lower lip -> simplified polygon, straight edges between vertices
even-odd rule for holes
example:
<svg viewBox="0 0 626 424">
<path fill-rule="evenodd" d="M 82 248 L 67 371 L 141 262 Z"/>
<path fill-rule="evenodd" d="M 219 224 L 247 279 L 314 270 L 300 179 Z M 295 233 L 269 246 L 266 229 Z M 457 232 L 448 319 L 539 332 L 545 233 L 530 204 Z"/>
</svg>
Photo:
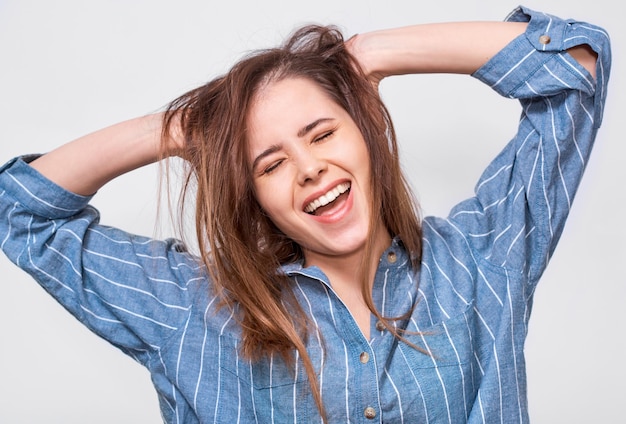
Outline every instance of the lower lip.
<svg viewBox="0 0 626 424">
<path fill-rule="evenodd" d="M 320 223 L 327 224 L 332 224 L 341 221 L 349 212 L 352 208 L 353 202 L 352 190 L 350 190 L 347 197 L 339 207 L 335 209 L 332 213 L 320 216 L 314 215 L 308 215 L 316 221 Z"/>
</svg>

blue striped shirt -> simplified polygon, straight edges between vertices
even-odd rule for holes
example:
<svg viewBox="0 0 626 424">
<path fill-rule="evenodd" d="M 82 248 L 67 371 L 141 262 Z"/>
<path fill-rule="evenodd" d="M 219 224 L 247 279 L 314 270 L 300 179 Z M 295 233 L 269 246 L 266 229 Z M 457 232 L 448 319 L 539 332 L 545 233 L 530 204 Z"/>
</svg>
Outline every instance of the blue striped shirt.
<svg viewBox="0 0 626 424">
<path fill-rule="evenodd" d="M 521 8 L 510 14 L 509 20 L 530 21 L 528 29 L 473 75 L 503 96 L 519 99 L 522 109 L 518 132 L 487 168 L 476 186 L 475 196 L 456 205 L 447 218 L 424 218 L 424 258 L 419 272 L 413 271 L 400 241 L 396 239 L 380 259 L 373 289 L 374 304 L 384 316 L 400 316 L 416 305 L 411 316 L 396 324 L 409 330 L 408 340 L 426 351 L 426 355 L 401 342 L 372 321 L 371 337 L 368 341 L 319 268 L 290 264 L 284 266 L 300 303 L 320 332 L 309 337 L 307 348 L 318 374 L 319 385 L 330 422 L 373 423 L 499 423 L 528 422 L 525 366 L 523 349 L 534 289 L 559 239 L 602 117 L 610 65 L 609 35 L 602 29 L 586 23 L 566 20 Z M 235 318 L 237 311 L 219 307 L 210 280 L 196 259 L 177 240 L 153 240 L 99 224 L 99 213 L 87 203 L 91 199 L 64 191 L 28 166 L 28 157 L 13 159 L 0 169 L 0 247 L 15 264 L 24 269 L 85 325 L 148 368 L 159 397 L 164 423 L 260 423 L 321 422 L 301 363 L 295 360 L 295 372 L 275 356 L 251 363 L 240 356 L 241 330 Z M 564 50 L 585 43 L 598 53 L 596 81 Z"/>
</svg>

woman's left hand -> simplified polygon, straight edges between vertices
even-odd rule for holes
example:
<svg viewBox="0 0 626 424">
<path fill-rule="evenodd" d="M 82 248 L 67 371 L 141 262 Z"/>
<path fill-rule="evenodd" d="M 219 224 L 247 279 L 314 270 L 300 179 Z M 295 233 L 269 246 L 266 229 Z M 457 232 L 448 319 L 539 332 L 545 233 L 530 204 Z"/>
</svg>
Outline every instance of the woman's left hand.
<svg viewBox="0 0 626 424">
<path fill-rule="evenodd" d="M 376 68 L 375 50 L 372 44 L 372 37 L 369 32 L 365 34 L 356 34 L 348 39 L 345 43 L 347 49 L 357 62 L 364 74 L 377 91 L 380 82 L 386 75 Z"/>
</svg>

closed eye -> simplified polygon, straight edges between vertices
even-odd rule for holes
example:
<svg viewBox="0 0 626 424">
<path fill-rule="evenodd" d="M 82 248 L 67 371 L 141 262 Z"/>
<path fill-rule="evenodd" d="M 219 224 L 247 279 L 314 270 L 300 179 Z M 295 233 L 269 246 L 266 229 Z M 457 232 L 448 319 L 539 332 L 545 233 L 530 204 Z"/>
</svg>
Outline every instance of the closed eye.
<svg viewBox="0 0 626 424">
<path fill-rule="evenodd" d="M 313 140 L 313 143 L 317 143 L 322 141 L 330 137 L 334 134 L 335 130 L 331 130 L 322 134 L 322 135 L 318 137 Z"/>
<path fill-rule="evenodd" d="M 270 164 L 268 167 L 264 168 L 262 173 L 265 175 L 269 175 L 270 174 L 274 171 L 282 164 L 283 160 L 279 160 Z"/>
</svg>

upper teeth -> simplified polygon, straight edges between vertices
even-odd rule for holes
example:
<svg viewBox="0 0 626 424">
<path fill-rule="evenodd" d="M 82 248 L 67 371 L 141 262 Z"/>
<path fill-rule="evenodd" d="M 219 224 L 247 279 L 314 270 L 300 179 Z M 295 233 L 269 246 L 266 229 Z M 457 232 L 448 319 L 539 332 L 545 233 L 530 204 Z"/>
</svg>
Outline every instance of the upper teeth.
<svg viewBox="0 0 626 424">
<path fill-rule="evenodd" d="M 346 192 L 350 187 L 350 183 L 341 183 L 334 188 L 329 191 L 313 201 L 306 206 L 305 212 L 309 213 L 313 213 L 317 209 L 322 206 L 329 204 L 342 194 Z"/>
</svg>

